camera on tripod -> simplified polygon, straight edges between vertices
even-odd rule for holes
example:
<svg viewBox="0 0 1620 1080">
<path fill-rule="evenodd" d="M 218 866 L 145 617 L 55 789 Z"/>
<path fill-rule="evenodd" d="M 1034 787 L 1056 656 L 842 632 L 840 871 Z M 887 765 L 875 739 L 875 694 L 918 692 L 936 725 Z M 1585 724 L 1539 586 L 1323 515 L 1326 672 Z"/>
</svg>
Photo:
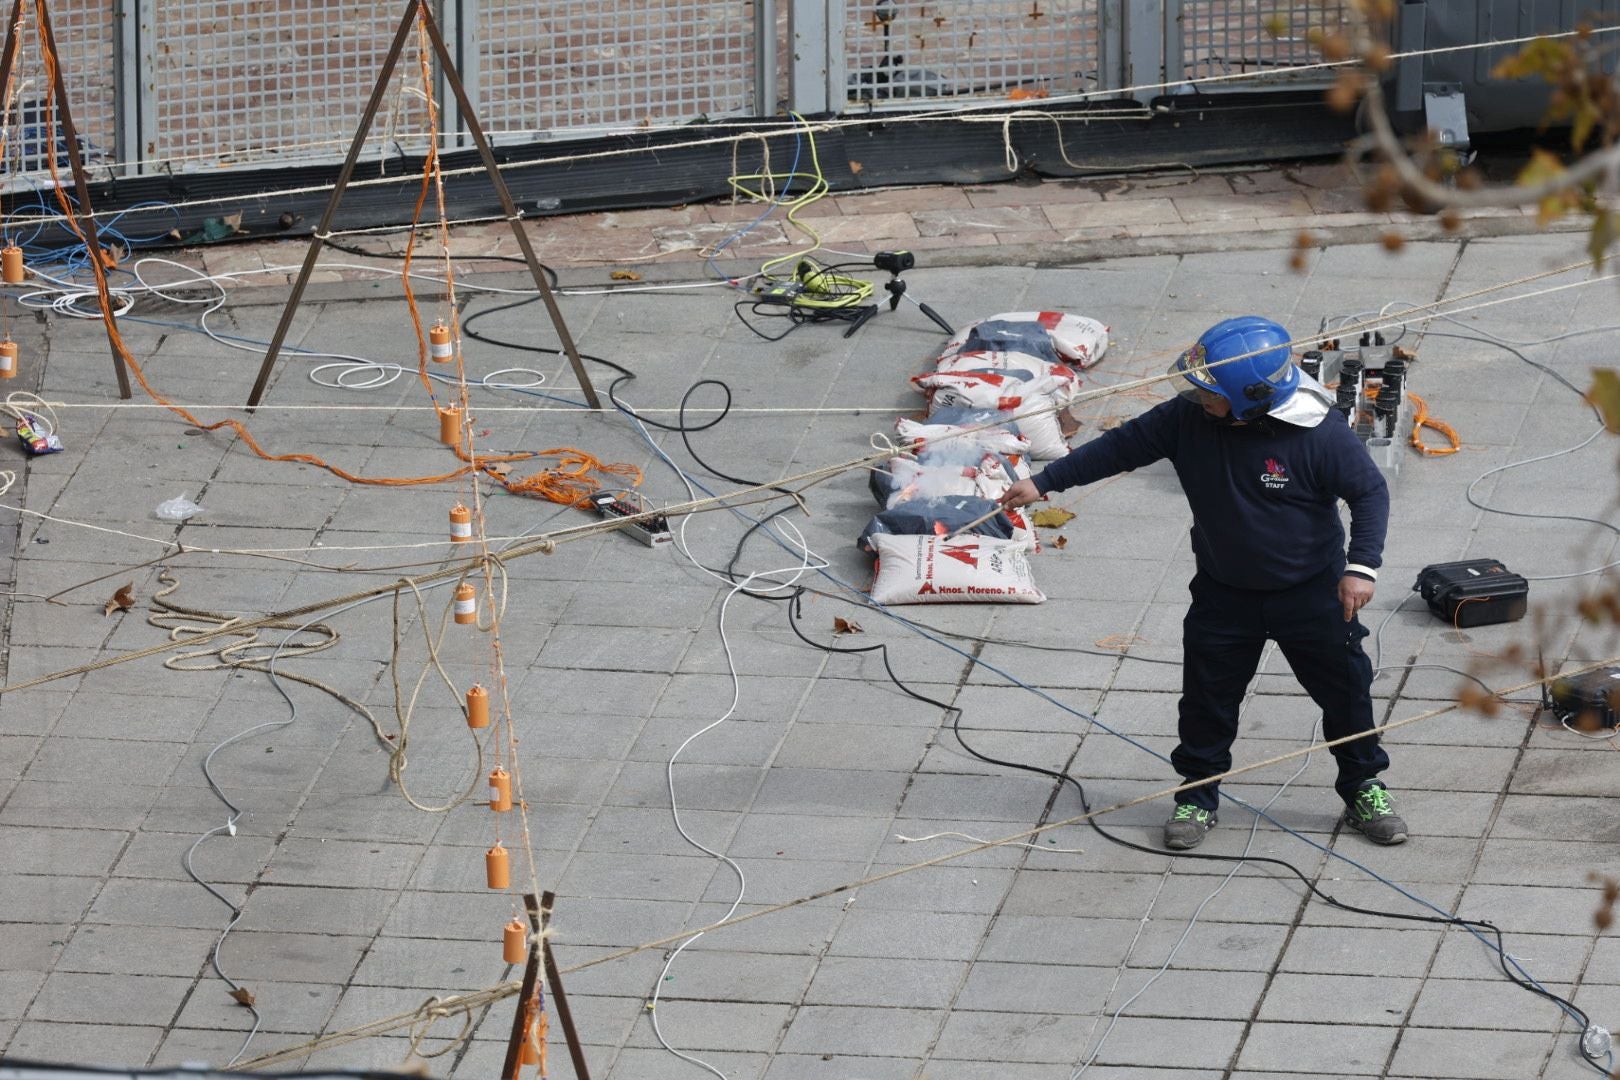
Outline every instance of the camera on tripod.
<svg viewBox="0 0 1620 1080">
<path fill-rule="evenodd" d="M 915 267 L 915 256 L 909 251 L 881 251 L 873 256 L 875 268 L 896 275 Z"/>
</svg>

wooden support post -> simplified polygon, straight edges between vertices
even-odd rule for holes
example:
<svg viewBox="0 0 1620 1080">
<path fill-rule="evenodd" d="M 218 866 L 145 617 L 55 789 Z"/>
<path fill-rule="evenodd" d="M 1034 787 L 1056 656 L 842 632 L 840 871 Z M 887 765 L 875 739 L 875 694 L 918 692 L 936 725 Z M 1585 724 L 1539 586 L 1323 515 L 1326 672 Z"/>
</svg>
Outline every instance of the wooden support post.
<svg viewBox="0 0 1620 1080">
<path fill-rule="evenodd" d="M 531 1018 L 531 1009 L 537 982 L 540 977 L 542 955 L 539 946 L 543 925 L 539 902 L 533 893 L 525 893 L 523 897 L 529 924 L 536 942 L 528 951 L 520 992 L 515 1010 L 509 1043 L 501 1074 L 502 1080 L 517 1080 L 521 1070 L 521 1050 Z"/>
<path fill-rule="evenodd" d="M 536 946 L 530 950 L 526 964 L 507 1052 L 501 1075 L 503 1080 L 518 1080 L 521 1069 L 521 1050 L 530 1025 L 536 1019 L 533 1010 L 542 962 L 544 967 L 545 985 L 549 986 L 577 1080 L 590 1080 L 590 1074 L 550 944 L 546 934 L 556 895 L 547 890 L 538 901 L 532 892 L 523 896 L 529 923 L 536 939 Z"/>
<path fill-rule="evenodd" d="M 108 291 L 104 264 L 78 138 L 72 115 L 48 10 L 45 0 L 36 0 L 39 23 L 40 46 L 51 58 L 54 78 L 46 93 L 53 99 L 63 134 L 63 142 L 74 184 L 78 210 L 69 216 L 78 220 L 99 295 L 105 300 Z M 7 26 L 5 43 L 0 60 L 0 93 L 12 76 L 21 45 L 22 0 L 15 0 Z M 132 392 L 127 369 L 118 346 L 111 315 L 105 315 L 104 320 L 121 399 L 131 399 Z M 47 153 L 54 155 L 57 151 L 52 133 L 46 131 Z"/>
<path fill-rule="evenodd" d="M 548 938 L 543 936 L 540 944 L 543 955 L 546 979 L 551 991 L 577 1080 L 590 1080 L 590 1075 L 560 976 Z M 548 924 L 555 897 L 554 892 L 544 892 L 542 902 L 543 926 Z"/>
<path fill-rule="evenodd" d="M 504 181 L 426 0 L 408 0 L 407 9 L 389 49 L 361 121 L 303 263 L 247 401 L 250 410 L 259 404 L 320 250 L 327 239 L 339 204 L 346 190 L 409 33 L 416 20 L 421 20 L 441 65 L 443 76 L 452 90 L 477 147 L 489 177 L 589 407 L 601 410 L 602 402 L 591 383 L 543 271 L 523 229 L 521 219 Z"/>
</svg>

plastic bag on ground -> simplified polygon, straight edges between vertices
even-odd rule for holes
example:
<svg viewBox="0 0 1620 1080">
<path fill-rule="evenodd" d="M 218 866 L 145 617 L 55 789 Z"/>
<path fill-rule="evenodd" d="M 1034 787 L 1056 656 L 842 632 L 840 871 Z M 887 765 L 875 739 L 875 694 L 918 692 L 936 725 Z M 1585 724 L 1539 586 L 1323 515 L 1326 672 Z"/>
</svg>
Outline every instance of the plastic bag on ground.
<svg viewBox="0 0 1620 1080">
<path fill-rule="evenodd" d="M 872 537 L 877 560 L 871 598 L 878 603 L 888 605 L 948 602 L 1042 603 L 1047 597 L 1034 585 L 1026 548 L 1015 542 L 971 535 L 949 539 L 933 536 L 901 536 L 881 534 Z"/>
<path fill-rule="evenodd" d="M 186 495 L 182 494 L 172 499 L 166 500 L 158 505 L 155 509 L 155 515 L 162 520 L 171 521 L 185 521 L 199 513 L 203 512 L 204 508 L 188 499 Z"/>
</svg>

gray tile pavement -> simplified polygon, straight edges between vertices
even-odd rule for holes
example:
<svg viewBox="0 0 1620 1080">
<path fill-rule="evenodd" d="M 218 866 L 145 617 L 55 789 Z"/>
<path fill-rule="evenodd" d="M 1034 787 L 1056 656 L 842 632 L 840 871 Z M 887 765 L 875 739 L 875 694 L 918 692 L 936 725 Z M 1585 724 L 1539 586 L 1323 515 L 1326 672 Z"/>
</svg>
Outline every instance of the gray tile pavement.
<svg viewBox="0 0 1620 1080">
<path fill-rule="evenodd" d="M 664 949 L 571 972 L 566 980 L 598 1080 L 673 1076 L 644 1006 L 656 982 L 665 1037 L 732 1076 L 771 1080 L 1060 1080 L 1097 1052 L 1087 1077 L 1578 1076 L 1570 1022 L 1499 976 L 1492 953 L 1470 935 L 1331 910 L 1274 867 L 1247 865 L 1210 900 L 1228 867 L 1118 849 L 1087 829 L 1062 828 L 1024 848 L 998 848 L 702 935 L 661 978 Z M 201 761 L 222 739 L 290 713 L 262 673 L 172 672 L 153 658 L 3 695 L 0 719 L 0 1053 L 140 1065 L 232 1057 L 248 1023 L 207 964 L 230 909 L 187 879 L 180 856 L 228 813 L 201 778 Z M 679 557 L 610 535 L 513 562 L 502 633 L 539 886 L 558 889 L 556 949 L 565 968 L 724 917 L 738 877 L 674 832 L 666 770 L 671 754 L 732 704 L 726 647 L 716 629 L 726 588 Z M 202 844 L 195 863 L 244 913 L 220 959 L 254 990 L 266 1020 L 254 1054 L 502 978 L 495 940 L 513 902 L 482 887 L 490 814 L 475 802 L 427 815 L 402 802 L 367 722 L 308 687 L 288 683 L 299 714 L 216 754 L 214 774 L 245 812 L 235 833 Z M 968 840 L 898 841 L 948 831 L 992 839 L 1080 812 L 1071 791 L 967 757 L 941 709 L 896 692 L 875 655 L 826 657 L 789 633 L 781 606 L 737 596 L 724 611 L 740 679 L 735 716 L 686 745 L 673 772 L 683 824 L 745 872 L 744 914 L 954 850 Z M 964 734 L 983 753 L 1075 770 L 1099 807 L 1167 787 L 1169 767 L 1090 723 L 1087 715 L 1161 753 L 1172 747 L 1176 692 L 1178 647 L 1187 576 L 1185 505 L 1164 470 L 1145 470 L 1080 498 L 1076 518 L 1034 561 L 1044 607 L 908 609 L 920 624 L 987 640 L 924 641 L 878 613 L 807 596 L 803 629 L 829 643 L 834 616 L 863 623 L 837 646 L 888 645 L 895 671 L 920 693 L 961 708 Z M 1361 865 L 1334 860 L 1268 823 L 1250 850 L 1294 863 L 1332 895 L 1359 906 L 1425 911 L 1369 876 L 1373 871 L 1445 909 L 1498 923 L 1526 971 L 1618 1027 L 1620 950 L 1592 928 L 1593 870 L 1616 873 L 1612 752 L 1510 709 L 1494 718 L 1449 713 L 1391 735 L 1392 781 L 1415 837 L 1385 851 L 1336 833 L 1331 762 L 1322 754 L 1273 807 L 1274 818 Z M 333 565 L 436 561 L 443 550 L 345 550 L 438 540 L 463 483 L 408 489 L 347 486 L 300 465 L 257 462 L 230 438 L 195 434 L 153 412 L 64 408 L 68 453 L 31 462 L 12 502 L 64 518 L 208 549 L 173 560 L 181 604 L 258 613 L 392 580 L 407 569 L 348 576 L 211 548 L 290 548 Z M 1090 385 L 1162 371 L 1166 353 L 1221 316 L 1256 309 L 1307 333 L 1324 317 L 1462 294 L 1578 258 L 1573 237 L 1416 242 L 1394 259 L 1369 243 L 1327 246 L 1296 276 L 1279 248 L 1129 256 L 1060 266 L 923 257 L 911 288 L 955 321 L 1026 306 L 1072 309 L 1112 323 L 1115 346 Z M 939 340 L 911 307 L 883 316 L 849 340 L 813 326 L 772 347 L 750 337 L 712 292 L 563 298 L 581 345 L 638 369 L 629 400 L 668 410 L 696 377 L 726 378 L 739 408 L 860 408 L 861 413 L 739 413 L 693 443 L 721 468 L 772 477 L 855 455 L 918 400 L 904 384 Z M 1591 415 L 1569 390 L 1497 348 L 1424 335 L 1412 384 L 1464 437 L 1463 454 L 1402 460 L 1383 581 L 1368 624 L 1382 623 L 1384 662 L 1471 666 L 1506 685 L 1525 676 L 1479 655 L 1531 638 L 1531 624 L 1457 632 L 1400 600 L 1422 564 L 1488 553 L 1530 573 L 1565 573 L 1612 559 L 1613 536 L 1480 513 L 1461 494 L 1480 471 L 1585 438 Z M 162 641 L 145 619 L 158 545 L 25 517 L 8 570 L 18 592 L 43 594 L 118 570 L 53 604 L 18 595 L 6 625 L 9 682 Z M 335 401 L 288 361 L 251 426 L 263 441 L 391 476 L 447 467 L 414 383 L 334 400 L 383 408 L 332 414 L 274 408 Z M 576 446 L 645 468 L 651 498 L 684 497 L 673 477 L 622 420 L 527 408 L 540 400 L 481 391 L 478 424 L 495 446 Z M 331 617 L 340 645 L 283 666 L 333 682 L 398 732 L 387 665 L 395 633 L 387 600 Z M 1612 516 L 1613 444 L 1487 479 L 1478 496 L 1512 509 Z M 457 701 L 430 682 L 414 718 L 406 780 L 423 799 L 443 800 L 478 778 Z M 299 341 L 350 351 L 400 351 L 402 305 L 339 283 L 314 290 L 297 324 Z M 236 403 L 252 375 L 250 354 L 221 360 L 191 337 L 132 328 L 127 338 L 161 384 L 191 400 Z M 1462 315 L 1468 326 L 1522 339 L 1611 322 L 1599 285 Z M 869 567 L 849 541 L 871 507 L 861 480 L 843 476 L 812 489 L 803 535 L 858 587 Z M 36 386 L 69 403 L 113 400 L 94 324 L 53 324 Z M 1267 677 L 1246 708 L 1240 763 L 1303 746 L 1314 712 L 1291 677 Z M 1160 214 L 1226 228 L 1229 198 L 1199 190 L 1116 201 L 1051 203 L 1043 218 L 1088 229 L 1099 205 L 1150 230 Z M 1535 585 L 1548 659 L 1603 657 L 1614 641 L 1577 631 L 1578 580 Z M 1421 669 L 1379 681 L 1379 704 L 1395 720 L 1447 703 L 1460 677 Z M 511 1012 L 501 1004 L 432 1075 L 493 1076 Z M 508 534 L 585 519 L 497 493 L 488 504 L 491 529 Z M 1578 384 L 1611 353 L 1597 334 L 1529 351 Z M 398 1035 L 320 1052 L 320 1065 L 395 1065 L 409 1046 Z M 741 528 L 715 514 L 692 521 L 693 554 L 711 566 L 728 560 Z M 487 640 L 452 631 L 442 653 L 458 685 L 487 675 Z M 242 333 L 267 333 L 281 302 L 274 288 L 233 297 Z M 184 489 L 207 511 L 178 530 L 150 517 L 151 505 Z M 1263 804 L 1296 767 L 1288 763 L 1226 785 L 1229 793 Z M 485 320 L 491 332 L 549 341 L 544 319 L 524 308 Z M 1089 402 L 1086 431 L 1147 406 L 1152 394 Z M 1242 852 L 1249 815 L 1229 805 L 1208 850 Z M 1151 845 L 1162 805 L 1113 814 L 1118 831 Z M 973 208 L 991 232 L 1022 229 L 1029 206 Z M 919 227 L 959 235 L 968 209 L 918 210 Z M 100 601 L 128 579 L 142 602 L 129 614 L 102 616 Z M 741 566 L 785 567 L 793 557 L 756 537 Z M 414 604 L 405 604 L 407 678 L 424 662 Z M 1282 188 L 1239 209 L 1277 215 L 1299 200 Z M 522 837 L 514 820 L 500 830 L 523 882 Z M 489 369 L 511 361 L 468 343 L 468 361 Z M 551 386 L 567 397 L 570 375 L 548 358 Z M 572 1076 L 560 1042 L 550 1054 L 554 1077 Z M 1137 635 L 1125 655 L 1093 643 Z"/>
</svg>

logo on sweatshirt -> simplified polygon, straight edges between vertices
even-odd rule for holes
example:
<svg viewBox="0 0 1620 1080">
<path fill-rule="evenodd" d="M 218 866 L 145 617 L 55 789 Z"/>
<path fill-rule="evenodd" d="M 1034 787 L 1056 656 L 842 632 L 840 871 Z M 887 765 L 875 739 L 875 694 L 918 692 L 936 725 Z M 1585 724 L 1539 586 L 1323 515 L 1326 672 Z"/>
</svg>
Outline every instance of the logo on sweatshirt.
<svg viewBox="0 0 1620 1080">
<path fill-rule="evenodd" d="M 1266 469 L 1260 476 L 1261 483 L 1268 489 L 1277 490 L 1284 489 L 1288 483 L 1290 478 L 1285 464 L 1276 458 L 1267 458 L 1264 464 Z"/>
</svg>

